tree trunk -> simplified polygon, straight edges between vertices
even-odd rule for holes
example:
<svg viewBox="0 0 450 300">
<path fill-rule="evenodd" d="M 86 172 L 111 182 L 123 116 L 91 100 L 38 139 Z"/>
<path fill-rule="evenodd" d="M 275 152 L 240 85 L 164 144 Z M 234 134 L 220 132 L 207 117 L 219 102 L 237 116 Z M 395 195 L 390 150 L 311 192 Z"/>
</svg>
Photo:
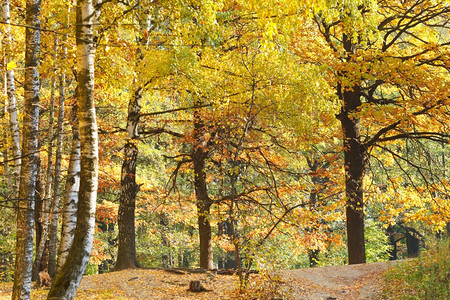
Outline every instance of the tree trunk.
<svg viewBox="0 0 450 300">
<path fill-rule="evenodd" d="M 353 115 L 361 105 L 360 85 L 354 85 L 350 87 L 338 84 L 337 90 L 338 96 L 342 103 L 341 111 L 338 118 L 341 122 L 344 144 L 345 191 L 346 201 L 346 215 L 348 247 L 348 260 L 349 264 L 357 264 L 366 262 L 365 251 L 364 224 L 363 179 L 364 170 L 366 166 L 366 151 L 361 141 L 360 128 L 360 120 Z M 351 38 L 344 34 L 343 37 L 344 48 L 348 55 L 347 59 L 350 60 L 354 50 L 354 46 L 351 41 Z M 345 73 L 340 75 L 345 78 Z"/>
<path fill-rule="evenodd" d="M 397 246 L 396 231 L 394 228 L 394 226 L 390 225 L 387 229 L 388 239 L 389 237 L 389 243 L 392 247 L 389 251 L 389 260 L 396 260 L 398 259 L 397 252 Z"/>
<path fill-rule="evenodd" d="M 162 266 L 165 268 L 170 268 L 174 267 L 173 255 L 172 255 L 170 239 L 168 238 L 167 233 L 169 230 L 169 221 L 167 217 L 163 212 L 159 216 L 160 221 L 159 223 L 161 227 L 161 243 L 164 250 L 164 254 L 162 256 Z"/>
<path fill-rule="evenodd" d="M 45 250 L 46 245 L 48 245 L 47 241 L 48 235 L 48 225 L 50 205 L 50 198 L 46 196 L 46 192 L 45 191 L 40 195 L 36 195 L 35 201 L 36 207 L 39 201 L 39 208 L 35 207 L 41 211 L 37 213 L 37 222 L 39 222 L 38 226 L 39 230 L 36 231 L 36 251 L 35 258 L 33 266 L 33 270 L 32 279 L 37 281 L 38 274 L 41 270 L 41 262 L 42 256 Z M 37 179 L 37 185 L 43 185 L 41 180 Z M 44 190 L 46 189 L 41 188 L 37 188 L 37 190 Z"/>
<path fill-rule="evenodd" d="M 57 234 L 59 215 L 59 207 L 61 188 L 60 189 L 61 179 L 61 166 L 63 142 L 63 124 L 64 120 L 65 98 L 65 76 L 64 72 L 59 77 L 59 95 L 58 118 L 56 136 L 57 140 L 56 145 L 57 146 L 55 158 L 55 169 L 53 187 L 53 198 L 51 210 L 52 212 L 52 216 L 49 229 L 49 259 L 48 272 L 52 279 L 54 278 L 56 271 Z"/>
<path fill-rule="evenodd" d="M 58 250 L 57 273 L 60 270 L 66 259 L 73 241 L 73 238 L 77 221 L 77 212 L 78 196 L 80 181 L 80 137 L 78 123 L 76 112 L 77 108 L 75 103 L 74 105 L 72 114 L 72 145 L 67 179 L 65 189 L 63 203 L 63 211 L 62 220 L 61 239 Z"/>
<path fill-rule="evenodd" d="M 20 178 L 21 160 L 20 134 L 16 102 L 14 74 L 14 69 L 7 70 L 6 71 L 6 80 L 8 103 L 8 109 L 10 126 L 12 141 L 12 145 L 14 164 L 14 197 L 18 198 Z M 4 27 L 5 33 L 5 38 L 3 39 L 4 55 L 4 65 L 8 65 L 11 60 L 9 56 L 11 52 L 10 45 L 12 41 L 10 30 L 10 5 L 9 0 L 3 0 L 2 9 L 2 20 L 7 26 Z"/>
<path fill-rule="evenodd" d="M 226 250 L 223 256 L 219 258 L 218 263 L 218 269 L 232 269 L 236 270 L 238 268 L 238 264 L 236 258 L 236 254 L 234 250 Z M 230 220 L 232 218 L 228 218 L 230 219 L 222 221 L 218 224 L 218 235 L 224 235 L 231 239 L 232 240 L 234 239 L 233 235 L 233 231 L 235 231 L 235 227 L 233 230 L 233 226 Z"/>
<path fill-rule="evenodd" d="M 344 104 L 340 116 L 344 137 L 344 158 L 346 198 L 347 202 L 346 213 L 348 248 L 348 260 L 349 264 L 357 264 L 366 262 L 365 251 L 364 224 L 363 179 L 363 174 L 365 166 L 365 151 L 361 144 L 360 129 L 359 119 L 350 116 L 361 103 L 359 97 L 359 87 L 354 87 L 352 91 L 347 91 L 343 92 L 343 96 Z"/>
<path fill-rule="evenodd" d="M 40 244 L 43 240 L 43 228 L 42 219 L 45 212 L 44 203 L 44 192 L 45 188 L 43 182 L 41 179 L 42 175 L 40 173 L 40 158 L 38 155 L 37 178 L 36 176 L 35 209 L 34 219 L 35 227 L 35 259 L 33 264 L 32 277 L 32 281 L 36 281 L 38 278 L 38 273 L 45 268 L 46 264 L 42 260 L 42 254 L 45 247 L 45 243 Z M 42 248 L 42 253 L 40 252 Z M 39 259 L 36 258 L 39 256 Z"/>
<path fill-rule="evenodd" d="M 138 152 L 137 146 L 134 140 L 130 139 L 125 145 L 124 153 L 125 152 L 122 168 L 120 205 L 118 215 L 119 237 L 119 245 L 116 264 L 115 263 L 114 271 L 132 268 L 136 268 L 139 266 L 137 261 L 135 247 L 135 201 L 139 188 L 135 181 L 136 163 Z"/>
<path fill-rule="evenodd" d="M 118 222 L 119 237 L 118 242 L 119 244 L 117 258 L 114 270 L 115 271 L 131 268 L 136 268 L 140 267 L 136 257 L 135 234 L 135 208 L 136 198 L 139 188 L 136 182 L 136 168 L 138 153 L 138 143 L 139 139 L 138 126 L 140 116 L 143 87 L 140 78 L 135 78 L 133 84 L 134 93 L 128 104 L 127 129 L 128 139 L 125 144 L 124 149 L 124 156 L 121 173 L 121 193 L 119 201 Z M 142 38 L 138 41 L 141 46 L 148 45 L 148 32 L 150 29 L 150 23 L 151 19 L 148 15 L 145 25 L 140 28 Z M 135 68 L 139 66 L 144 57 L 139 47 L 136 51 L 137 62 L 136 60 Z"/>
<path fill-rule="evenodd" d="M 2 150 L 3 160 L 3 173 L 6 177 L 7 186 L 9 191 L 12 191 L 15 195 L 16 193 L 10 174 L 9 167 L 9 147 L 8 138 L 9 128 L 3 120 L 7 114 L 8 98 L 8 78 L 6 70 L 2 75 L 2 80 L 4 94 L 3 95 L 3 100 L 0 104 L 0 119 L 2 120 L 1 129 L 3 133 L 1 137 L 0 146 Z M 10 54 L 9 50 L 10 49 L 6 50 L 10 41 L 8 33 L 10 29 L 9 26 L 5 26 L 7 32 L 2 40 L 2 44 L 3 66 L 7 66 L 8 62 L 7 54 Z M 0 8 L 0 21 L 4 22 L 4 23 L 9 25 L 9 1 L 4 1 Z M 4 36 L 4 35 L 0 30 L 0 35 Z M 7 201 L 5 204 L 9 204 Z"/>
<path fill-rule="evenodd" d="M 204 124 L 199 111 L 195 109 L 194 114 L 194 138 L 195 142 L 192 156 L 194 167 L 194 181 L 198 218 L 199 239 L 200 245 L 200 267 L 204 269 L 213 269 L 213 262 L 212 239 L 211 226 L 209 218 L 210 216 L 210 208 L 212 203 L 208 195 L 205 168 L 205 160 L 207 156 L 207 151 L 203 146 Z"/>
<path fill-rule="evenodd" d="M 329 182 L 329 178 L 323 175 L 322 175 L 325 168 L 329 166 L 328 162 L 320 162 L 319 158 L 315 157 L 315 153 L 311 153 L 311 157 L 306 157 L 310 173 L 311 179 L 313 185 L 310 191 L 309 196 L 310 205 L 315 209 L 323 203 L 318 202 L 320 201 L 320 196 L 323 192 L 325 182 Z M 310 267 L 315 267 L 318 265 L 319 261 L 320 250 L 318 249 L 316 244 L 307 249 L 308 258 Z M 315 231 L 314 226 L 311 227 L 307 227 L 306 230 L 309 234 Z M 325 221 L 321 220 L 322 224 Z"/>
<path fill-rule="evenodd" d="M 49 112 L 48 132 L 47 168 L 45 182 L 45 191 L 42 200 L 42 211 L 39 218 L 41 233 L 40 231 L 39 242 L 36 242 L 36 251 L 33 269 L 32 279 L 37 281 L 39 272 L 43 270 L 40 270 L 42 254 L 43 256 L 45 246 L 48 245 L 47 241 L 49 228 L 50 204 L 52 197 L 51 190 L 52 192 L 53 174 L 53 143 L 54 133 L 53 129 L 54 111 L 55 101 L 56 83 L 56 79 L 52 77 L 51 84 L 51 92 Z M 57 58 L 58 40 L 55 36 L 55 53 L 54 58 L 56 63 Z M 56 71 L 56 66 L 53 70 Z"/>
<path fill-rule="evenodd" d="M 92 0 L 78 0 L 76 14 L 77 68 L 78 94 L 78 115 L 80 130 L 81 160 L 80 183 L 78 206 L 78 216 L 73 243 L 66 260 L 54 282 L 48 295 L 48 299 L 73 299 L 89 260 L 92 245 L 95 226 L 95 211 L 98 183 L 98 135 L 94 99 L 94 60 L 95 46 L 93 40 L 93 26 L 95 22 L 96 14 Z"/>
<path fill-rule="evenodd" d="M 407 252 L 408 258 L 413 258 L 418 257 L 420 248 L 420 240 L 419 240 L 417 231 L 411 228 L 406 227 L 405 229 L 406 233 L 406 238 Z"/>
<path fill-rule="evenodd" d="M 136 166 L 138 154 L 138 125 L 141 106 L 142 91 L 142 87 L 137 87 L 133 96 L 129 103 L 128 110 L 127 127 L 128 139 L 124 147 L 124 157 L 122 165 L 121 178 L 121 189 L 120 202 L 118 214 L 119 244 L 117 258 L 114 271 L 140 267 L 136 258 L 135 235 L 135 210 L 136 196 L 139 190 L 139 187 L 136 182 Z"/>
<path fill-rule="evenodd" d="M 27 0 L 26 8 L 26 29 L 25 73 L 24 96 L 23 139 L 23 155 L 20 177 L 19 195 L 17 220 L 16 256 L 14 282 L 12 295 L 12 299 L 30 299 L 33 250 L 33 240 L 35 188 L 37 174 L 38 152 L 39 108 L 39 97 L 40 87 L 38 67 L 38 57 L 40 45 L 40 4 L 40 0 Z"/>
<path fill-rule="evenodd" d="M 77 220 L 77 210 L 80 170 L 80 138 L 77 114 L 77 109 L 76 100 L 72 104 L 71 126 L 72 132 L 72 144 L 68 172 L 63 199 L 63 211 L 62 218 L 61 239 L 58 250 L 58 258 L 56 266 L 56 273 L 60 270 L 66 259 L 72 243 Z M 59 109 L 63 111 L 59 116 L 63 116 L 65 99 L 66 97 L 66 71 L 64 67 L 61 70 L 59 89 L 60 104 Z M 67 47 L 68 31 L 67 31 L 63 38 L 62 47 L 62 61 L 67 60 Z M 67 16 L 65 22 L 65 29 L 69 31 L 69 25 L 70 5 L 67 5 Z M 76 99 L 77 91 L 77 88 L 75 91 L 74 99 Z M 63 134 L 62 127 L 58 134 Z M 61 142 L 57 142 L 58 146 Z"/>
</svg>

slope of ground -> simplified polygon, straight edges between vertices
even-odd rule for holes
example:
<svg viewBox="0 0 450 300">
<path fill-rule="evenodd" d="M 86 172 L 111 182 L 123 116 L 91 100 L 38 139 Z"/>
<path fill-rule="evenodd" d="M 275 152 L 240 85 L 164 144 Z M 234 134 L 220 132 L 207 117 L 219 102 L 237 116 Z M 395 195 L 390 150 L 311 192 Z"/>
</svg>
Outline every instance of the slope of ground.
<svg viewBox="0 0 450 300">
<path fill-rule="evenodd" d="M 310 300 L 317 299 L 337 299 L 341 300 L 348 299 L 380 299 L 381 295 L 381 285 L 382 275 L 385 270 L 393 264 L 389 262 L 380 262 L 376 263 L 339 266 L 292 270 L 284 271 L 284 275 L 292 289 L 294 299 L 306 299 Z"/>
<path fill-rule="evenodd" d="M 75 299 L 156 299 L 160 300 L 185 299 L 237 299 L 238 295 L 236 277 L 227 275 L 217 275 L 213 273 L 195 273 L 177 274 L 161 270 L 129 270 L 98 275 L 84 276 Z M 280 271 L 282 285 L 289 288 L 291 295 L 290 299 L 380 299 L 380 281 L 382 274 L 391 264 L 386 262 L 345 266 L 337 266 L 307 269 Z M 198 293 L 193 293 L 188 291 L 190 280 L 200 280 L 209 291 Z M 11 283 L 0 284 L 0 299 L 9 299 L 12 287 Z M 32 299 L 45 299 L 47 290 L 32 290 Z M 253 275 L 252 281 L 258 280 L 257 275 Z M 242 298 L 252 298 L 247 295 Z"/>
</svg>

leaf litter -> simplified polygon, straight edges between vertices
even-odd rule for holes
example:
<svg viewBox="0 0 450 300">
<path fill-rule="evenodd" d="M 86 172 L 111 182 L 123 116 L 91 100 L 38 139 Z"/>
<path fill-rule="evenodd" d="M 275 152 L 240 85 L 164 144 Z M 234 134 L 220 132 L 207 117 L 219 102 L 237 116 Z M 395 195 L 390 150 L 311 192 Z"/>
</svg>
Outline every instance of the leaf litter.
<svg viewBox="0 0 450 300">
<path fill-rule="evenodd" d="M 245 293 L 239 293 L 238 281 L 237 276 L 220 275 L 213 272 L 193 273 L 187 271 L 169 272 L 158 269 L 134 269 L 95 275 L 84 276 L 75 297 L 76 300 L 87 299 L 128 299 L 132 300 L 143 299 L 168 300 L 197 299 L 201 300 L 228 299 L 303 299 L 307 300 L 322 299 L 380 299 L 381 289 L 381 279 L 384 271 L 393 265 L 390 261 L 366 264 L 279 271 L 269 276 L 251 274 L 249 288 Z M 0 288 L 0 300 L 10 299 L 12 288 L 12 283 L 1 283 Z M 209 291 L 197 293 L 188 291 L 190 281 L 198 280 Z M 46 299 L 48 290 L 42 289 L 33 289 L 31 299 Z M 282 290 L 284 293 L 276 293 Z"/>
</svg>

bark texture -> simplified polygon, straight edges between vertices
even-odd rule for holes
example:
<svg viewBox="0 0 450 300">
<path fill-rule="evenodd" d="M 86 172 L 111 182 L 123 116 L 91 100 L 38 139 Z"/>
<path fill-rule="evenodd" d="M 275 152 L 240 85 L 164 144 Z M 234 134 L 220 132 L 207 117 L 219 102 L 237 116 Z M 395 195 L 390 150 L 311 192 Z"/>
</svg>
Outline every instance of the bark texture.
<svg viewBox="0 0 450 300">
<path fill-rule="evenodd" d="M 62 225 L 61 232 L 61 238 L 58 250 L 58 258 L 56 266 L 56 273 L 60 270 L 66 259 L 72 243 L 77 219 L 77 211 L 78 195 L 80 180 L 80 138 L 77 114 L 77 108 L 76 101 L 73 101 L 71 118 L 72 140 L 72 144 L 67 177 L 63 199 Z M 63 121 L 63 116 L 66 94 L 66 71 L 63 67 L 59 79 L 60 81 L 59 86 L 60 108 L 62 119 Z M 64 62 L 67 58 L 67 43 L 68 33 L 66 33 L 63 38 L 62 49 L 62 59 Z M 67 16 L 65 26 L 67 30 L 69 26 L 70 4 L 67 7 Z M 61 131 L 59 131 L 62 140 L 62 125 L 61 127 Z M 74 98 L 76 98 L 77 92 L 76 88 Z M 60 146 L 60 141 L 56 143 Z"/>
<path fill-rule="evenodd" d="M 135 235 L 135 206 L 136 196 L 139 190 L 139 186 L 137 185 L 135 180 L 136 168 L 136 163 L 138 152 L 138 148 L 136 142 L 130 138 L 125 145 L 124 151 L 125 155 L 122 167 L 121 188 L 120 203 L 118 215 L 119 237 L 119 245 L 116 264 L 115 263 L 114 271 L 132 268 L 137 268 L 139 265 L 136 258 Z"/>
<path fill-rule="evenodd" d="M 40 170 L 41 170 L 41 164 L 40 157 L 38 157 L 37 176 L 36 180 L 35 195 L 35 210 L 34 214 L 35 232 L 35 258 L 33 265 L 32 277 L 32 281 L 37 281 L 38 277 L 39 270 L 42 270 L 46 268 L 46 262 L 42 259 L 44 256 L 45 243 L 43 241 L 43 230 L 42 217 L 45 212 L 49 212 L 44 207 L 44 191 L 45 189 L 42 178 L 44 177 Z M 39 259 L 37 258 L 39 255 Z"/>
<path fill-rule="evenodd" d="M 361 89 L 359 85 L 353 85 L 352 87 L 342 86 L 338 84 L 338 95 L 342 103 L 341 111 L 338 117 L 341 123 L 343 133 L 344 147 L 345 188 L 345 194 L 347 202 L 346 207 L 346 215 L 348 247 L 348 263 L 353 264 L 366 263 L 365 249 L 364 224 L 363 177 L 367 162 L 366 157 L 366 150 L 361 140 L 360 127 L 360 119 L 354 115 L 362 104 L 361 97 Z M 354 52 L 354 46 L 351 41 L 351 38 L 343 34 L 344 47 L 349 59 Z"/>
<path fill-rule="evenodd" d="M 212 232 L 211 234 L 210 213 L 212 202 L 208 195 L 207 185 L 206 181 L 205 162 L 208 153 L 203 144 L 204 123 L 198 110 L 194 111 L 194 136 L 195 142 L 192 156 L 194 167 L 194 184 L 196 199 L 198 218 L 199 239 L 200 245 L 200 267 L 204 269 L 213 269 Z"/>
<path fill-rule="evenodd" d="M 53 130 L 54 108 L 56 84 L 56 81 L 53 79 L 51 83 L 51 100 L 49 112 L 48 133 L 48 139 L 47 162 L 48 160 L 47 167 L 45 183 L 45 191 L 42 198 L 41 197 L 42 204 L 40 208 L 42 210 L 39 215 L 40 231 L 39 241 L 36 239 L 36 251 L 33 269 L 33 273 L 32 277 L 33 281 L 38 279 L 38 273 L 43 270 L 40 269 L 42 256 L 44 252 L 47 242 L 48 234 L 49 216 L 49 212 L 51 197 L 51 190 L 53 179 L 53 158 L 52 160 L 53 152 Z"/>
<path fill-rule="evenodd" d="M 41 229 L 42 229 L 40 242 L 37 243 L 35 259 L 33 269 L 33 280 L 37 280 L 39 272 L 44 270 L 40 269 L 41 261 L 44 250 L 48 250 L 48 245 L 47 239 L 49 235 L 49 220 L 51 209 L 51 204 L 54 194 L 52 196 L 52 189 L 55 179 L 56 174 L 53 173 L 53 149 L 54 131 L 53 129 L 56 93 L 57 83 L 56 78 L 52 78 L 51 83 L 51 100 L 49 113 L 48 132 L 47 166 L 45 191 L 43 199 L 42 212 L 40 216 Z M 55 36 L 54 47 L 55 54 L 53 58 L 55 62 L 58 60 L 58 38 Z M 57 67 L 56 62 L 53 71 L 56 73 Z"/>
<path fill-rule="evenodd" d="M 80 137 L 77 117 L 76 114 L 76 105 L 74 105 L 72 119 L 72 143 L 68 173 L 65 189 L 63 203 L 61 238 L 58 251 L 57 272 L 58 273 L 66 259 L 73 241 L 73 238 L 77 221 L 77 209 L 80 180 Z"/>
<path fill-rule="evenodd" d="M 16 93 L 14 77 L 14 70 L 12 69 L 6 71 L 6 86 L 8 102 L 8 110 L 10 127 L 11 133 L 14 164 L 14 194 L 15 198 L 18 198 L 19 186 L 20 180 L 21 158 L 20 135 L 16 102 Z M 4 49 L 4 66 L 11 62 L 10 52 L 11 54 L 10 45 L 12 41 L 10 30 L 10 0 L 3 0 L 1 16 L 2 20 L 7 26 L 4 27 L 5 33 L 4 31 L 5 38 L 3 39 L 2 46 Z"/>
<path fill-rule="evenodd" d="M 38 157 L 39 104 L 39 89 L 40 85 L 38 67 L 38 57 L 40 45 L 40 19 L 40 0 L 27 0 L 26 5 L 26 25 L 27 23 L 26 34 L 25 69 L 24 100 L 23 133 L 23 155 L 20 177 L 17 223 L 16 255 L 14 281 L 12 299 L 29 299 L 31 286 L 33 242 L 35 191 L 37 173 Z"/>
<path fill-rule="evenodd" d="M 139 116 L 141 108 L 142 88 L 137 87 L 133 96 L 129 103 L 128 108 L 127 127 L 128 139 L 124 147 L 124 156 L 121 173 L 121 187 L 120 202 L 118 214 L 119 244 L 117 258 L 114 271 L 140 267 L 136 257 L 135 236 L 135 208 L 136 198 L 139 188 L 136 182 L 136 166 L 138 154 L 138 128 Z"/>
<path fill-rule="evenodd" d="M 56 147 L 55 164 L 53 188 L 53 198 L 51 210 L 52 212 L 52 216 L 49 229 L 49 259 L 48 272 L 52 279 L 54 278 L 56 271 L 57 234 L 59 215 L 59 206 L 61 190 L 61 166 L 63 142 L 63 124 L 64 120 L 65 98 L 65 75 L 64 73 L 58 76 L 59 86 L 59 95 L 58 116 L 56 136 Z"/>
<path fill-rule="evenodd" d="M 98 134 L 94 101 L 94 58 L 95 46 L 93 40 L 93 26 L 96 14 L 92 0 L 78 0 L 76 13 L 77 61 L 78 101 L 78 114 L 80 133 L 81 157 L 80 184 L 78 206 L 77 224 L 74 235 L 73 243 L 65 262 L 56 278 L 48 295 L 48 299 L 73 299 L 89 260 L 92 245 L 95 226 L 95 210 L 98 182 Z"/>
<path fill-rule="evenodd" d="M 118 222 L 118 228 L 119 232 L 118 241 L 119 244 L 117 258 L 114 271 L 132 268 L 138 268 L 139 264 L 136 257 L 135 234 L 135 213 L 136 197 L 139 190 L 139 186 L 136 182 L 136 167 L 138 155 L 138 149 L 139 135 L 138 130 L 141 108 L 141 102 L 143 91 L 143 83 L 136 77 L 133 84 L 134 93 L 129 102 L 128 107 L 127 125 L 126 125 L 128 137 L 124 147 L 124 156 L 121 173 L 121 192 L 119 201 Z M 147 20 L 141 28 L 142 37 L 139 42 L 142 48 L 148 44 L 148 34 L 146 34 L 150 29 L 150 17 L 147 15 Z M 136 68 L 140 65 L 144 57 L 139 47 L 136 52 L 137 61 L 136 62 Z"/>
</svg>

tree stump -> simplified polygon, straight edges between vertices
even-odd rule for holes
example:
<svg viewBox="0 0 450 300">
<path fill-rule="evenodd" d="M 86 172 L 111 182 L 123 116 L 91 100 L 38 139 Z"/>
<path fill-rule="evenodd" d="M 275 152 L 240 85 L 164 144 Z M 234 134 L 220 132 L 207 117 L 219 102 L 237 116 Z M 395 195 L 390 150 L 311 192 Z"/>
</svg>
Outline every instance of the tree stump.
<svg viewBox="0 0 450 300">
<path fill-rule="evenodd" d="M 208 291 L 208 289 L 207 289 L 203 286 L 199 280 L 194 280 L 196 281 L 190 281 L 189 286 L 189 291 L 192 292 L 201 292 Z"/>
</svg>

